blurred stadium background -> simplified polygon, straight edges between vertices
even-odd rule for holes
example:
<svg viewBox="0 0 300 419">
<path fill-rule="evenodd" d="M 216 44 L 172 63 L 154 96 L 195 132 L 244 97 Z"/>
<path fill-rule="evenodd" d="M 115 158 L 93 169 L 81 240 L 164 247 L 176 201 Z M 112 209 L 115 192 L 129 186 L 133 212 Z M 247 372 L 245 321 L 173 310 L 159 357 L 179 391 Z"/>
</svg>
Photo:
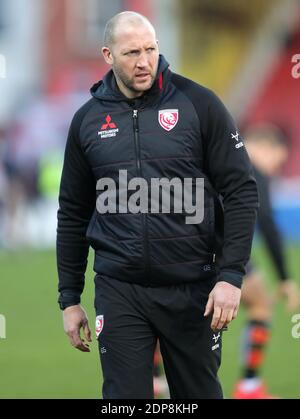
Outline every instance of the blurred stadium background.
<svg viewBox="0 0 300 419">
<path fill-rule="evenodd" d="M 96 398 L 100 396 L 99 363 L 95 341 L 90 354 L 83 354 L 71 348 L 63 332 L 61 314 L 57 305 L 57 280 L 54 251 L 58 187 L 68 126 L 74 112 L 89 96 L 89 87 L 108 70 L 99 54 L 105 21 L 121 10 L 135 10 L 148 16 L 157 29 L 161 51 L 171 64 L 172 69 L 214 90 L 224 101 L 242 128 L 257 122 L 272 122 L 283 128 L 289 137 L 291 153 L 282 177 L 274 180 L 273 191 L 275 214 L 287 243 L 287 250 L 292 276 L 300 281 L 300 125 L 299 116 L 300 94 L 300 76 L 295 69 L 295 56 L 300 53 L 300 0 L 253 0 L 249 3 L 238 0 L 223 0 L 216 2 L 208 0 L 0 0 L 0 313 L 6 317 L 6 339 L 0 339 L 0 398 Z M 263 374 L 272 392 L 286 398 L 300 398 L 300 339 L 293 339 L 291 317 L 280 302 L 276 307 L 273 326 L 273 336 Z M 234 322 L 225 336 L 223 363 L 221 375 L 226 397 L 230 397 L 233 385 L 239 373 L 239 336 L 243 314 L 242 310 L 239 319 Z M 257 240 L 254 247 L 254 258 L 265 274 L 271 293 L 275 288 L 275 274 L 262 244 Z M 92 259 L 82 302 L 88 311 L 92 329 L 94 324 Z"/>
</svg>

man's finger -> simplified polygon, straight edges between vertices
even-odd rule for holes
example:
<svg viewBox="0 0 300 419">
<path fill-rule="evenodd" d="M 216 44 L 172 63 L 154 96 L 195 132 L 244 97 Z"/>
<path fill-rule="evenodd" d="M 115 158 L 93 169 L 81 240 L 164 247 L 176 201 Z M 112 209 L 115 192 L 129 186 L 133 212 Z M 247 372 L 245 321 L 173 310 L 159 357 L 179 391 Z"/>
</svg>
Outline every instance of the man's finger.
<svg viewBox="0 0 300 419">
<path fill-rule="evenodd" d="M 221 313 L 221 315 L 217 324 L 216 327 L 217 330 L 221 330 L 226 324 L 227 326 L 228 309 L 223 309 Z"/>
<path fill-rule="evenodd" d="M 213 330 L 217 330 L 217 326 L 221 317 L 222 311 L 220 307 L 214 307 L 213 319 L 212 320 L 211 327 Z"/>
<path fill-rule="evenodd" d="M 89 347 L 85 344 L 84 343 L 82 340 L 81 343 L 80 343 L 74 347 L 77 347 L 75 348 L 83 352 L 90 352 L 90 351 Z"/>
<path fill-rule="evenodd" d="M 237 318 L 239 308 L 238 306 L 235 310 L 234 308 L 233 316 L 233 320 Z"/>
<path fill-rule="evenodd" d="M 83 325 L 83 329 L 85 337 L 86 338 L 88 342 L 92 342 L 91 331 L 89 327 L 88 322 L 87 322 Z"/>
<path fill-rule="evenodd" d="M 225 327 L 226 326 L 233 320 L 234 320 L 234 309 L 231 310 L 230 309 L 227 315 L 227 319 L 225 323 Z"/>
<path fill-rule="evenodd" d="M 77 349 L 83 352 L 91 352 L 87 344 L 86 346 L 80 337 L 79 332 L 80 331 L 74 331 L 69 333 L 69 338 L 72 345 L 73 346 Z"/>
<path fill-rule="evenodd" d="M 75 344 L 73 346 L 77 349 L 83 352 L 90 352 L 90 350 L 87 344 L 86 344 L 80 339 L 81 340 L 76 340 Z"/>
<path fill-rule="evenodd" d="M 205 317 L 209 315 L 212 311 L 213 307 L 213 298 L 210 296 L 209 295 L 208 301 L 206 306 L 204 315 Z"/>
</svg>

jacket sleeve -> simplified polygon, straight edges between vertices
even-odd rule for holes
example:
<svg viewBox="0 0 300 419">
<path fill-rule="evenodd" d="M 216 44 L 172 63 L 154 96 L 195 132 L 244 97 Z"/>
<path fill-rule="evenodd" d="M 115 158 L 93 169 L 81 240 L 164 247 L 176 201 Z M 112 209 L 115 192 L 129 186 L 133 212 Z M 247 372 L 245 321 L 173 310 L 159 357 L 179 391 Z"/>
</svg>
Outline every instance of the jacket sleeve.
<svg viewBox="0 0 300 419">
<path fill-rule="evenodd" d="M 236 286 L 241 287 L 243 277 L 245 273 L 245 266 L 250 256 L 258 205 L 258 196 L 256 182 L 253 175 L 253 170 L 242 140 L 234 122 L 224 105 L 213 92 L 208 91 L 207 110 L 207 115 L 202 125 L 204 141 L 204 154 L 206 170 L 209 178 L 216 191 L 223 197 L 224 217 L 224 234 L 221 254 L 217 261 L 220 271 L 220 281 L 226 281 Z"/>
<path fill-rule="evenodd" d="M 64 162 L 60 187 L 57 232 L 56 255 L 57 253 L 57 265 L 59 281 L 58 285 L 59 297 L 59 302 L 61 309 L 80 303 L 80 296 L 84 287 L 85 273 L 87 262 L 89 246 L 85 236 L 87 228 L 95 206 L 95 181 L 94 176 L 89 166 L 81 146 L 79 132 L 83 115 L 79 110 L 75 115 L 70 127 L 65 150 Z"/>
</svg>

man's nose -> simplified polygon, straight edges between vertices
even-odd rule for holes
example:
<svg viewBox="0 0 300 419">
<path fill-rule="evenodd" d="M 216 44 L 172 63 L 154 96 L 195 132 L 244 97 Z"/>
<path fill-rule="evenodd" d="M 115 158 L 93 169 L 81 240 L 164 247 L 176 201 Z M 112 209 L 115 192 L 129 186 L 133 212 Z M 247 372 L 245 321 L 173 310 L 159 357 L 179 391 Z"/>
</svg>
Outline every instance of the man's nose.
<svg viewBox="0 0 300 419">
<path fill-rule="evenodd" d="M 140 54 L 137 64 L 137 65 L 139 68 L 143 68 L 148 66 L 148 59 L 145 53 L 141 53 L 143 54 Z"/>
</svg>

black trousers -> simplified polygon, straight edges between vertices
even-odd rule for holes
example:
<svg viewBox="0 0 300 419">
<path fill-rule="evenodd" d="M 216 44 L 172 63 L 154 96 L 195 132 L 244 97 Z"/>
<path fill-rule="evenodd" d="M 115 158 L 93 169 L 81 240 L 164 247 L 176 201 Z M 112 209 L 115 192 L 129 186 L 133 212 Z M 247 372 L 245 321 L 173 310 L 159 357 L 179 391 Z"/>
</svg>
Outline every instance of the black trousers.
<svg viewBox="0 0 300 419">
<path fill-rule="evenodd" d="M 215 333 L 210 329 L 211 319 L 203 316 L 209 293 L 215 284 L 215 279 L 194 283 L 157 287 L 145 287 L 120 281 L 101 275 L 95 275 L 95 306 L 97 316 L 103 316 L 102 330 L 98 337 L 100 356 L 103 374 L 103 399 L 129 399 L 138 398 L 149 399 L 153 398 L 153 357 L 157 339 L 159 339 L 171 399 L 206 398 L 222 399 L 222 390 L 217 375 L 221 359 L 221 333 Z"/>
</svg>

